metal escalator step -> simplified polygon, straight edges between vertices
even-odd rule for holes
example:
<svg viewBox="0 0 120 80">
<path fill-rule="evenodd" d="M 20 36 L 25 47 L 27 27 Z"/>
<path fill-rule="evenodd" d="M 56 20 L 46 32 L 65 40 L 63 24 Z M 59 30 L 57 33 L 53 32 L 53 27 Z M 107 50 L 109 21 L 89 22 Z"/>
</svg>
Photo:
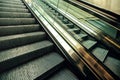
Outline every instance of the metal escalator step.
<svg viewBox="0 0 120 80">
<path fill-rule="evenodd" d="M 62 69 L 54 75 L 52 76 L 48 79 L 46 80 L 79 80 L 71 71 L 65 68 L 63 69 Z"/>
<path fill-rule="evenodd" d="M 33 32 L 31 33 L 19 34 L 15 35 L 7 36 L 0 37 L 0 50 L 6 49 L 18 46 L 30 43 L 43 40 L 47 37 L 46 36 L 45 32 Z"/>
<path fill-rule="evenodd" d="M 66 24 L 70 23 L 69 22 L 68 19 L 63 19 L 62 21 Z"/>
<path fill-rule="evenodd" d="M 66 24 L 69 28 L 74 28 L 74 24 L 70 23 Z"/>
<path fill-rule="evenodd" d="M 75 32 L 76 34 L 80 33 L 80 29 L 78 28 L 74 28 L 66 30 L 70 32 Z"/>
<path fill-rule="evenodd" d="M 0 12 L 15 12 L 28 13 L 29 12 L 28 9 L 20 8 L 14 8 L 4 7 L 0 7 Z"/>
<path fill-rule="evenodd" d="M 47 41 L 43 41 L 30 44 L 18 47 L 3 51 L 0 52 L 0 72 L 4 71 L 5 70 L 13 67 L 21 63 L 23 63 L 27 61 L 36 58 L 34 57 L 38 57 L 44 54 L 52 51 L 53 49 L 53 43 L 50 43 L 52 42 L 45 40 Z"/>
<path fill-rule="evenodd" d="M 39 24 L 32 24 L 30 25 L 22 25 L 8 26 L 0 26 L 0 36 L 10 35 L 14 34 L 18 34 L 23 33 L 32 32 L 40 30 L 41 28 Z"/>
<path fill-rule="evenodd" d="M 32 18 L 32 16 L 28 9 L 25 7 L 21 0 L 7 0 L 0 0 L 0 37 L 1 35 L 0 40 L 0 80 L 32 80 L 38 78 L 39 76 L 44 77 L 41 75 L 46 74 L 46 75 L 50 74 L 49 71 L 54 71 L 55 67 L 57 70 L 63 64 L 65 60 L 59 54 L 52 50 L 56 50 L 54 48 L 54 44 L 46 39 L 47 38 L 46 33 L 41 31 L 37 32 L 36 31 L 40 30 L 40 26 L 39 24 L 35 24 L 37 23 L 35 18 Z"/>
<path fill-rule="evenodd" d="M 23 2 L 19 1 L 15 1 L 5 0 L 0 0 L 0 3 L 7 4 L 5 3 L 10 4 L 15 5 L 13 4 L 18 5 L 24 5 Z"/>
<path fill-rule="evenodd" d="M 96 47 L 96 48 L 92 50 L 92 52 L 102 63 L 104 61 L 109 51 L 108 50 L 101 47 Z"/>
<path fill-rule="evenodd" d="M 57 16 L 60 20 L 63 20 L 65 18 L 61 15 Z"/>
<path fill-rule="evenodd" d="M 9 25 L 7 26 L 14 25 L 20 25 L 31 24 L 35 24 L 36 22 L 37 21 L 33 18 L 0 18 L 0 26 L 5 26 Z"/>
<path fill-rule="evenodd" d="M 86 34 L 82 34 L 82 33 L 78 35 L 79 37 L 83 38 L 87 38 L 89 36 Z"/>
<path fill-rule="evenodd" d="M 45 73 L 36 78 L 35 80 L 46 80 L 47 79 L 55 73 L 57 73 L 57 71 L 62 69 L 64 66 L 65 68 L 64 64 L 65 66 L 65 62 L 63 62 L 53 68 L 49 70 Z"/>
<path fill-rule="evenodd" d="M 4 7 L 15 8 L 21 8 L 26 9 L 26 6 L 22 5 L 15 5 L 7 3 L 0 3 L 0 7 Z"/>
<path fill-rule="evenodd" d="M 79 33 L 81 34 L 77 34 L 73 36 L 80 41 L 82 41 L 86 39 L 87 39 L 88 35 L 87 34 Z"/>
<path fill-rule="evenodd" d="M 120 78 L 120 69 L 119 71 L 120 67 L 120 59 L 117 59 L 113 57 L 108 56 L 105 61 L 104 64 L 114 73 Z"/>
<path fill-rule="evenodd" d="M 51 11 L 54 15 L 56 12 L 55 10 L 51 10 Z"/>
<path fill-rule="evenodd" d="M 82 44 L 85 48 L 89 49 L 96 45 L 97 41 L 89 40 L 85 40 L 87 41 L 83 41 Z"/>
<path fill-rule="evenodd" d="M 57 13 L 54 13 L 55 16 L 59 16 L 60 14 L 56 12 Z M 50 8 L 48 6 L 45 7 Z"/>
<path fill-rule="evenodd" d="M 64 62 L 64 60 L 61 56 L 54 52 L 47 54 L 41 57 L 39 57 L 39 58 L 27 63 L 17 67 L 13 69 L 8 71 L 1 74 L 0 75 L 0 80 L 32 80 L 40 76 L 45 73 L 49 70 L 54 68 L 54 67 L 59 65 L 60 64 Z"/>
<path fill-rule="evenodd" d="M 9 12 L 0 12 L 0 18 L 32 18 L 32 17 L 31 13 L 21 13 Z"/>
<path fill-rule="evenodd" d="M 19 1 L 8 1 L 10 0 L 6 1 L 7 0 L 2 1 L 0 0 L 0 3 L 7 3 L 11 4 L 15 5 L 14 4 L 19 5 L 23 5 L 25 4 Z"/>
<path fill-rule="evenodd" d="M 21 2 L 21 0 L 5 0 L 8 1 L 12 1 L 15 2 L 13 1 Z M 1 1 L 6 1 L 4 0 L 0 0 Z"/>
</svg>

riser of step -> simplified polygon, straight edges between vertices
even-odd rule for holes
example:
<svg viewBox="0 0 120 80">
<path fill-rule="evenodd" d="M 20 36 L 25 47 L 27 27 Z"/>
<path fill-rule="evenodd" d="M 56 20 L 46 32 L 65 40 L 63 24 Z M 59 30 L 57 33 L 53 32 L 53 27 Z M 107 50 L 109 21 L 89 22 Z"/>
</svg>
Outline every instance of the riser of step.
<svg viewBox="0 0 120 80">
<path fill-rule="evenodd" d="M 45 32 L 31 32 L 33 33 L 29 33 L 14 35 L 8 36 L 0 37 L 0 50 L 6 49 L 18 46 L 31 43 L 34 42 L 41 41 L 46 39 L 46 35 Z"/>
<path fill-rule="evenodd" d="M 10 35 L 15 34 L 25 33 L 30 32 L 39 31 L 41 28 L 42 27 L 38 24 L 32 24 L 30 25 L 22 25 L 8 26 L 0 26 L 0 36 Z"/>
</svg>

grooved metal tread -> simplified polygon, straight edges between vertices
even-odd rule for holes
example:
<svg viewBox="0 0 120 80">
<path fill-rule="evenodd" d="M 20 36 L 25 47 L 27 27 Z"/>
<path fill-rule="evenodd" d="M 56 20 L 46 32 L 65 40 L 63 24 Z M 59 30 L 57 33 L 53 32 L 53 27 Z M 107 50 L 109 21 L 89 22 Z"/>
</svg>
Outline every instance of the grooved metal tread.
<svg viewBox="0 0 120 80">
<path fill-rule="evenodd" d="M 45 73 L 49 70 L 55 67 L 56 65 L 57 67 L 60 63 L 64 62 L 64 60 L 61 56 L 54 52 L 47 54 L 36 59 L 26 63 L 27 64 L 24 64 L 18 67 L 3 73 L 4 74 L 0 74 L 0 80 L 32 80 L 40 76 Z"/>
<path fill-rule="evenodd" d="M 10 12 L 0 12 L 0 18 L 31 18 L 32 17 L 31 13 L 22 13 Z"/>
<path fill-rule="evenodd" d="M 29 12 L 28 9 L 22 8 L 15 8 L 11 7 L 13 8 L 7 7 L 0 7 L 0 12 L 21 12 L 28 13 Z"/>
<path fill-rule="evenodd" d="M 22 5 L 13 4 L 15 5 L 7 3 L 0 3 L 0 7 L 6 7 L 17 8 L 26 9 L 26 6 Z"/>
<path fill-rule="evenodd" d="M 29 24 L 35 24 L 36 22 L 35 18 L 0 18 L 0 26 L 9 25 L 19 25 L 22 24 L 20 25 Z"/>
<path fill-rule="evenodd" d="M 62 53 L 58 50 L 57 49 L 54 43 L 50 40 L 48 35 L 46 33 L 42 28 L 41 26 L 27 8 L 24 4 L 22 0 L 0 0 L 0 80 L 32 80 L 37 78 L 40 77 L 42 78 L 44 74 L 50 75 L 61 68 L 65 62 L 65 59 L 60 55 L 58 54 Z"/>
<path fill-rule="evenodd" d="M 0 37 L 0 47 L 1 45 L 0 50 L 5 49 L 6 49 L 18 46 L 30 43 L 39 41 L 44 40 L 45 40 L 46 36 L 45 32 L 34 32 L 30 33 L 20 34 L 15 35 L 7 36 Z"/>
<path fill-rule="evenodd" d="M 7 3 L 11 4 L 15 5 L 14 4 L 19 5 L 23 5 L 25 4 L 20 1 L 11 1 L 1 0 L 3 1 L 0 0 L 0 3 Z"/>
<path fill-rule="evenodd" d="M 79 80 L 71 71 L 66 68 L 64 68 L 58 72 L 56 73 L 58 74 L 55 74 L 48 79 L 46 80 Z"/>
<path fill-rule="evenodd" d="M 0 26 L 0 33 L 1 31 L 0 36 L 10 35 L 15 34 L 25 33 L 30 32 L 35 32 L 40 30 L 41 28 L 42 27 L 38 24 L 29 24 L 27 25 L 20 25 L 6 26 Z"/>
</svg>

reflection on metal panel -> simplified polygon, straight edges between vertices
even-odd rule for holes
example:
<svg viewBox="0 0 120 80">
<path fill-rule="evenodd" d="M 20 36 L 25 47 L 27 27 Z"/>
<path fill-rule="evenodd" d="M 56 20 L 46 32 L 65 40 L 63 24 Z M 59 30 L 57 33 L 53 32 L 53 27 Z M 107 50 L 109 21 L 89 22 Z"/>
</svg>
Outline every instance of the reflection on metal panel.
<svg viewBox="0 0 120 80">
<path fill-rule="evenodd" d="M 109 10 L 116 13 L 120 15 L 120 7 L 119 3 L 120 5 L 120 0 L 81 0 L 87 2 L 99 7 L 103 8 L 107 10 Z"/>
</svg>

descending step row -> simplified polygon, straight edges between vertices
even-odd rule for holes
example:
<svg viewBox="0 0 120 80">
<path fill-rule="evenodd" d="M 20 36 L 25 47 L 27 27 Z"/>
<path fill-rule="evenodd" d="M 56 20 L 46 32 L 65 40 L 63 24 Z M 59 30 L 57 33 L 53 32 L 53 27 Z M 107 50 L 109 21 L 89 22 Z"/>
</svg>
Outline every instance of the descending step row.
<svg viewBox="0 0 120 80">
<path fill-rule="evenodd" d="M 54 75 L 53 73 L 57 72 L 57 74 L 55 75 L 61 76 L 57 79 L 55 80 L 60 80 L 60 79 L 62 76 L 58 73 L 61 71 L 62 71 L 64 75 L 68 75 L 69 76 L 63 79 L 65 79 L 66 80 L 68 78 L 70 79 L 68 80 L 78 79 L 71 71 L 71 70 L 66 67 L 68 66 L 65 66 L 66 62 L 65 58 L 63 58 L 62 53 L 57 47 L 53 42 L 45 31 L 42 27 L 38 22 L 27 8 L 23 2 L 22 0 L 0 0 L 0 80 L 31 80 L 41 78 L 41 80 L 45 78 L 48 79 L 50 78 L 48 76 L 52 74 L 53 77 Z M 63 67 L 66 70 L 62 70 Z M 68 77 L 73 77 L 71 79 Z"/>
<path fill-rule="evenodd" d="M 72 36 L 83 46 L 91 53 L 90 55 L 94 56 L 97 61 L 101 64 L 104 65 L 105 69 L 107 69 L 107 70 L 112 72 L 110 73 L 113 73 L 119 77 L 120 76 L 120 72 L 118 70 L 120 66 L 120 65 L 117 64 L 120 64 L 120 58 L 119 60 L 120 55 L 119 54 L 119 50 L 118 52 L 114 50 L 112 49 L 114 48 L 107 47 L 110 45 L 105 45 L 101 40 L 95 39 L 97 38 L 91 35 L 93 34 L 89 32 L 91 31 L 92 32 L 89 27 L 85 26 L 87 25 L 81 26 L 83 25 L 82 22 L 79 23 L 82 24 L 82 25 L 77 25 L 77 22 L 71 21 L 74 19 L 70 20 L 72 18 L 68 18 L 71 17 L 66 13 L 65 15 L 64 13 L 61 9 L 60 11 L 59 8 L 50 4 L 46 1 L 42 0 L 43 1 L 38 1 L 37 4 L 41 6 L 48 14 L 51 18 L 52 18 L 58 23 L 62 26 L 63 30 L 64 29 Z M 100 36 L 98 35 L 98 37 L 102 37 Z M 99 30 L 98 33 L 100 32 Z M 102 34 L 101 32 L 100 34 Z M 113 62 L 115 63 L 112 63 Z"/>
</svg>

